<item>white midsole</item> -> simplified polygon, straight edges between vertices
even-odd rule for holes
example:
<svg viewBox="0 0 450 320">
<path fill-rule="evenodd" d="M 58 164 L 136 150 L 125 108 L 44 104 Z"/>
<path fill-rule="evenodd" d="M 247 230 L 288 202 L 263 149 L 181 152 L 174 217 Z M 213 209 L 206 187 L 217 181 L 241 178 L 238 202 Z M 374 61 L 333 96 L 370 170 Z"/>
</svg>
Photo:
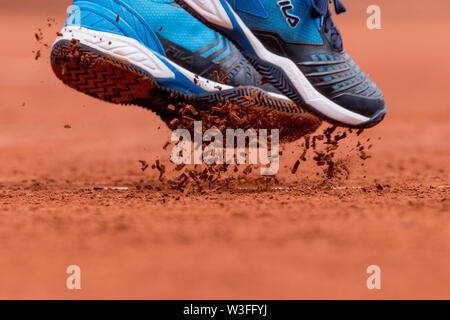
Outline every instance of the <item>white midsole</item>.
<svg viewBox="0 0 450 320">
<path fill-rule="evenodd" d="M 275 65 L 280 66 L 307 104 L 311 106 L 319 112 L 331 119 L 351 125 L 359 125 L 371 119 L 369 118 L 348 110 L 342 107 L 325 97 L 314 88 L 294 62 L 289 59 L 274 54 L 265 48 L 263 44 L 257 39 L 241 19 L 227 3 L 236 20 L 248 39 L 259 58 Z M 228 16 L 219 23 L 216 21 L 224 15 L 219 14 L 212 18 L 210 12 L 226 12 L 219 0 L 182 0 L 208 21 L 214 24 L 232 29 L 228 27 L 230 20 Z"/>
<path fill-rule="evenodd" d="M 156 79 L 166 79 L 175 78 L 175 73 L 166 65 L 169 64 L 181 73 L 190 81 L 207 92 L 215 92 L 221 90 L 232 89 L 234 87 L 209 80 L 193 73 L 176 64 L 159 54 L 149 49 L 135 39 L 120 35 L 98 31 L 76 26 L 68 26 L 61 29 L 61 36 L 58 36 L 55 43 L 61 40 L 77 40 L 81 43 L 101 52 L 105 53 L 120 60 L 124 60 L 138 67 L 152 75 Z"/>
</svg>

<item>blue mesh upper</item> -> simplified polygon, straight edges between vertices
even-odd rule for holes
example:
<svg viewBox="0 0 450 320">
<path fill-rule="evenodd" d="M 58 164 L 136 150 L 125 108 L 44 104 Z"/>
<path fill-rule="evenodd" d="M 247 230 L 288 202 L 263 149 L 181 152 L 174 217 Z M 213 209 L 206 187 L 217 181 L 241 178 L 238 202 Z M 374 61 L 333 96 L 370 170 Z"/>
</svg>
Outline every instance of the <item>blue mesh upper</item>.
<svg viewBox="0 0 450 320">
<path fill-rule="evenodd" d="M 101 31 L 119 34 L 134 38 L 141 42 L 152 49 L 164 54 L 164 52 L 156 36 L 156 32 L 167 39 L 191 51 L 197 50 L 215 41 L 215 33 L 194 18 L 187 12 L 174 3 L 173 0 L 75 0 L 73 4 L 81 8 L 81 26 Z M 119 22 L 116 22 L 117 15 L 119 15 Z"/>
</svg>

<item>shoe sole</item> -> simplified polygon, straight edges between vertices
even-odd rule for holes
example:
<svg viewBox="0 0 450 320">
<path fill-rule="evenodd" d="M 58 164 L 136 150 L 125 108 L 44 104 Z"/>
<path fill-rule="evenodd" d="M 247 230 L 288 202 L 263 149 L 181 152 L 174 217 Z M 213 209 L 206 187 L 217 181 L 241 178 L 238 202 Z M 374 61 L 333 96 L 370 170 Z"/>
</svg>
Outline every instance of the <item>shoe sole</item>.
<svg viewBox="0 0 450 320">
<path fill-rule="evenodd" d="M 345 109 L 327 98 L 317 91 L 307 79 L 298 67 L 291 60 L 268 51 L 233 10 L 225 0 L 175 0 L 179 5 L 204 24 L 222 34 L 233 41 L 250 63 L 275 87 L 288 97 L 309 111 L 323 119 L 334 124 L 351 128 L 368 128 L 374 126 L 383 120 L 387 111 L 386 107 L 370 118 Z"/>
<path fill-rule="evenodd" d="M 283 142 L 295 141 L 305 135 L 313 132 L 321 125 L 321 120 L 300 108 L 287 98 L 269 93 L 255 87 L 231 87 L 201 78 L 193 74 L 193 82 L 203 82 L 206 86 L 223 87 L 212 92 L 197 94 L 188 94 L 159 82 L 154 76 L 166 76 L 162 61 L 152 61 L 152 68 L 133 63 L 122 54 L 128 50 L 112 42 L 117 40 L 117 35 L 112 35 L 113 39 L 109 40 L 106 33 L 95 33 L 95 44 L 76 34 L 82 28 L 76 27 L 78 29 L 64 30 L 64 34 L 55 41 L 51 54 L 51 65 L 56 76 L 68 86 L 93 97 L 116 104 L 141 106 L 156 113 L 173 130 L 183 127 L 193 132 L 193 120 L 202 120 L 209 127 L 216 127 L 223 130 L 229 128 L 280 129 L 280 137 Z M 107 52 L 98 49 L 100 41 L 104 46 L 114 48 Z M 140 59 L 148 64 L 150 59 Z M 136 53 L 127 56 L 140 57 Z M 196 110 L 187 105 L 194 105 Z"/>
</svg>

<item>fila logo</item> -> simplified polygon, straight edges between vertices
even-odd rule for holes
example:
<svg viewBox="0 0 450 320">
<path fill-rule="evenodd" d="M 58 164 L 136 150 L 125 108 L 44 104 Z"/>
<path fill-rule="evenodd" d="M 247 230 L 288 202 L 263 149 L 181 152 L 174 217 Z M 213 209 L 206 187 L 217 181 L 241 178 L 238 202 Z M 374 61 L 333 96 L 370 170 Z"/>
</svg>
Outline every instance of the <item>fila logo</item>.
<svg viewBox="0 0 450 320">
<path fill-rule="evenodd" d="M 299 17 L 290 13 L 289 11 L 293 10 L 294 8 L 290 0 L 282 0 L 277 3 L 286 21 L 290 28 L 294 29 L 295 28 L 296 28 L 300 21 Z"/>
</svg>

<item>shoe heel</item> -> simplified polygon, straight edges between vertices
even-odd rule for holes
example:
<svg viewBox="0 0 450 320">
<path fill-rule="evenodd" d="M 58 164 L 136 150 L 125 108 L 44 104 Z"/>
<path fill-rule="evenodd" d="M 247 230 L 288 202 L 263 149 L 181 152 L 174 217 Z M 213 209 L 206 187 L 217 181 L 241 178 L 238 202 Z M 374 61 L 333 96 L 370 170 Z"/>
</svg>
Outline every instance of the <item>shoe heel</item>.
<svg viewBox="0 0 450 320">
<path fill-rule="evenodd" d="M 65 84 L 79 91 L 99 99 L 109 102 L 119 104 L 134 104 L 139 99 L 149 98 L 151 93 L 155 87 L 155 82 L 137 69 L 133 68 L 130 64 L 112 59 L 76 40 L 60 40 L 55 43 L 52 49 L 51 56 L 51 66 L 56 76 Z"/>
<path fill-rule="evenodd" d="M 51 66 L 56 76 L 66 85 L 78 91 L 98 99 L 115 104 L 130 105 L 136 105 L 155 112 L 170 129 L 173 119 L 178 117 L 177 111 L 166 108 L 170 102 L 174 103 L 179 96 L 168 90 L 164 90 L 152 79 L 145 73 L 126 62 L 112 58 L 76 40 L 61 39 L 56 41 L 51 52 Z"/>
<path fill-rule="evenodd" d="M 173 78 L 174 74 L 152 51 L 146 48 L 133 39 L 118 35 L 73 26 L 63 28 L 53 46 L 51 54 L 51 64 L 54 72 L 59 79 L 72 88 L 105 101 L 122 104 L 132 103 L 137 99 L 150 98 L 150 91 L 154 89 L 157 84 L 155 79 L 168 78 Z"/>
</svg>

